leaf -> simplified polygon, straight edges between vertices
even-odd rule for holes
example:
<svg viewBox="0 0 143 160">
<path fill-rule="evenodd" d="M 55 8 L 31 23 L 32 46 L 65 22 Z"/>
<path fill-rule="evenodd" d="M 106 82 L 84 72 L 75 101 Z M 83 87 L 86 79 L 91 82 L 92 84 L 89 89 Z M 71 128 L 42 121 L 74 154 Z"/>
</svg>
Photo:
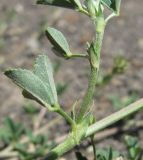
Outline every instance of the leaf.
<svg viewBox="0 0 143 160">
<path fill-rule="evenodd" d="M 49 27 L 48 27 L 46 31 L 46 35 L 49 40 L 53 46 L 54 50 L 55 50 L 59 53 L 60 53 L 61 56 L 63 56 L 67 57 L 71 55 L 71 54 L 68 43 L 66 39 L 63 34 L 59 31 L 53 28 Z"/>
<path fill-rule="evenodd" d="M 28 70 L 22 69 L 15 69 L 7 70 L 5 73 L 6 77 L 7 76 L 14 81 L 17 85 L 23 89 L 26 94 L 27 92 L 27 98 L 33 99 L 37 101 L 44 106 L 50 108 L 48 109 L 52 109 L 51 106 L 57 103 L 57 95 L 53 78 L 52 70 L 50 62 L 47 56 L 46 55 L 42 55 L 37 58 L 35 66 L 33 72 Z"/>
<path fill-rule="evenodd" d="M 2 128 L 0 128 L 0 140 L 1 140 L 6 144 L 8 144 L 12 142 L 12 141 L 16 141 L 19 140 L 20 136 L 21 137 L 25 130 L 24 126 L 20 123 L 17 123 L 13 121 L 10 117 L 8 117 L 4 119 L 4 127 Z"/>
<path fill-rule="evenodd" d="M 131 159 L 142 159 L 140 157 L 142 154 L 142 150 L 139 144 L 139 142 L 138 138 L 133 136 L 127 135 L 125 137 L 125 143 L 127 147 L 130 160 Z"/>
<path fill-rule="evenodd" d="M 25 105 L 24 106 L 24 110 L 27 114 L 34 115 L 39 113 L 39 109 L 34 106 L 33 104 L 29 103 Z"/>
<path fill-rule="evenodd" d="M 5 119 L 5 126 L 6 124 L 9 129 L 9 132 L 12 133 L 13 137 L 12 138 L 16 140 L 18 140 L 22 134 L 23 134 L 25 129 L 24 128 L 24 127 L 21 123 L 17 123 L 12 120 L 12 119 L 8 117 L 8 118 Z"/>
<path fill-rule="evenodd" d="M 46 55 L 40 55 L 36 60 L 36 62 L 34 66 L 34 71 L 33 71 L 35 74 L 36 75 L 44 82 L 44 84 L 46 87 L 48 91 L 50 99 L 51 99 L 51 104 L 54 104 L 54 102 L 57 102 L 57 93 L 53 77 L 53 69 L 51 63 L 49 59 Z"/>
<path fill-rule="evenodd" d="M 99 61 L 100 55 L 96 52 L 96 48 L 95 47 L 94 42 L 92 42 L 88 49 L 88 53 L 90 54 L 91 58 L 91 63 L 94 67 L 99 68 Z"/>
<path fill-rule="evenodd" d="M 50 99 L 49 95 L 47 93 L 46 88 L 43 82 L 32 72 L 28 70 L 16 69 L 12 69 L 14 70 L 9 70 L 5 72 L 5 76 L 6 75 L 14 81 L 14 83 L 15 83 L 23 89 L 27 91 L 29 93 L 35 98 L 39 100 L 44 106 L 47 106 L 47 102 L 49 105 L 49 101 L 46 101 Z"/>
<path fill-rule="evenodd" d="M 75 3 L 72 3 L 68 0 L 37 0 L 37 4 L 50 5 L 59 7 L 70 8 L 71 9 L 75 9 L 76 5 L 75 7 Z"/>
<path fill-rule="evenodd" d="M 108 153 L 108 157 L 107 155 L 108 159 L 106 160 L 112 160 L 113 158 L 113 151 L 111 147 L 110 146 Z"/>
<path fill-rule="evenodd" d="M 12 138 L 12 133 L 9 131 L 7 126 L 2 127 L 4 128 L 0 128 L 0 141 L 2 141 L 7 144 L 11 143 L 11 138 L 12 140 L 11 136 Z"/>
<path fill-rule="evenodd" d="M 110 147 L 111 148 L 105 149 L 97 149 L 96 153 L 97 157 L 96 156 L 97 160 L 111 160 L 115 159 L 120 156 L 120 153 L 118 151 L 114 150 Z"/>
<path fill-rule="evenodd" d="M 117 15 L 119 13 L 121 0 L 102 0 L 100 1 L 110 9 L 113 10 Z"/>
</svg>

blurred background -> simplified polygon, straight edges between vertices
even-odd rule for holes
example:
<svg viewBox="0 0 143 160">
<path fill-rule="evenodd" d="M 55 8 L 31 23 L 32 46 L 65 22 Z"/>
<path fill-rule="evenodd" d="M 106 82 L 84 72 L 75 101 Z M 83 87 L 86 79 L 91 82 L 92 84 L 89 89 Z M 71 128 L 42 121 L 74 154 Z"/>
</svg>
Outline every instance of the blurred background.
<svg viewBox="0 0 143 160">
<path fill-rule="evenodd" d="M 21 94 L 20 89 L 13 84 L 10 80 L 3 75 L 3 71 L 9 67 L 24 68 L 31 69 L 36 56 L 42 53 L 47 53 L 52 62 L 55 69 L 55 79 L 59 95 L 60 102 L 65 110 L 69 110 L 71 105 L 82 97 L 87 87 L 87 83 L 89 72 L 89 67 L 87 61 L 82 59 L 64 60 L 61 58 L 57 57 L 52 53 L 50 44 L 43 33 L 46 26 L 51 26 L 63 32 L 67 39 L 73 51 L 84 53 L 86 49 L 86 42 L 91 41 L 94 34 L 94 29 L 91 23 L 87 17 L 71 10 L 64 9 L 46 6 L 36 5 L 34 0 L 1 0 L 0 3 L 0 126 L 3 126 L 3 122 L 6 117 L 10 117 L 17 122 L 22 122 L 24 126 L 32 126 L 31 115 L 27 114 L 27 110 L 25 108 L 34 106 L 40 113 L 41 107 L 35 103 L 24 99 Z M 114 18 L 107 24 L 102 51 L 100 73 L 103 83 L 100 81 L 95 94 L 95 107 L 94 112 L 97 120 L 106 116 L 143 96 L 143 8 L 143 0 L 126 0 L 122 2 L 120 17 Z M 124 129 L 129 126 L 130 130 L 126 132 L 138 137 L 141 147 L 143 147 L 143 130 L 141 124 L 143 124 L 143 111 L 141 111 L 128 119 L 130 123 L 121 122 L 111 127 L 115 128 L 122 123 Z M 123 143 L 123 134 L 115 134 L 115 135 L 98 142 L 98 146 L 102 148 L 105 145 L 113 147 L 121 152 L 125 152 L 125 146 Z M 64 133 L 65 135 L 68 131 L 68 126 L 63 120 L 59 123 L 55 122 L 47 132 L 51 140 L 58 136 L 59 137 Z M 45 125 L 58 117 L 56 114 L 52 114 L 48 112 L 44 117 L 42 121 L 42 125 Z M 120 64 L 121 58 L 126 63 L 121 72 L 120 71 L 111 76 L 112 69 L 118 66 L 118 59 Z M 35 116 L 33 121 L 36 121 Z M 134 118 L 136 121 L 132 122 Z M 137 126 L 139 122 L 140 127 Z M 90 146 L 88 150 L 90 153 Z"/>
</svg>

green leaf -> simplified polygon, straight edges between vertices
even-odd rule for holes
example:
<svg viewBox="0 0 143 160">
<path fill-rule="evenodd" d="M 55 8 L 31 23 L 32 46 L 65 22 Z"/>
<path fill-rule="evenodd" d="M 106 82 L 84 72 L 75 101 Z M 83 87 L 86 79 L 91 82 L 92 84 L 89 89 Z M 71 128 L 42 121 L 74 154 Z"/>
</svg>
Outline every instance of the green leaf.
<svg viewBox="0 0 143 160">
<path fill-rule="evenodd" d="M 53 46 L 54 50 L 55 50 L 59 53 L 60 53 L 61 56 L 67 57 L 71 56 L 71 54 L 68 43 L 66 39 L 63 34 L 59 31 L 53 28 L 49 27 L 48 27 L 46 31 L 46 35 L 49 40 Z"/>
<path fill-rule="evenodd" d="M 5 73 L 6 77 L 7 76 L 15 82 L 13 83 L 15 83 L 22 88 L 27 95 L 27 97 L 25 93 L 26 98 L 34 99 L 44 106 L 50 108 L 48 109 L 52 109 L 51 106 L 57 103 L 57 95 L 53 78 L 52 69 L 50 62 L 47 56 L 45 55 L 40 55 L 37 59 L 34 67 L 34 71 L 33 72 L 28 70 L 22 69 L 15 69 L 7 70 Z"/>
<path fill-rule="evenodd" d="M 4 127 L 2 128 L 0 128 L 0 140 L 4 142 L 6 144 L 8 144 L 14 141 L 18 141 L 19 139 L 23 134 L 25 130 L 24 126 L 20 123 L 17 123 L 13 121 L 10 117 L 8 117 L 4 119 Z"/>
<path fill-rule="evenodd" d="M 38 100 L 45 106 L 47 106 L 47 104 L 49 104 L 50 97 L 49 96 L 47 92 L 47 88 L 46 87 L 39 77 L 38 77 L 32 72 L 28 70 L 16 69 L 12 69 L 14 70 L 9 70 L 4 73 L 10 78 L 19 86 L 23 89 L 25 90 Z"/>
<path fill-rule="evenodd" d="M 9 131 L 12 135 L 12 139 L 17 140 L 18 140 L 23 133 L 24 133 L 24 127 L 21 123 L 17 123 L 13 121 L 10 117 L 7 117 L 5 120 L 5 124 L 7 127 Z"/>
<path fill-rule="evenodd" d="M 110 9 L 113 10 L 117 15 L 119 13 L 121 0 L 102 0 L 100 1 Z"/>
<path fill-rule="evenodd" d="M 6 144 L 12 143 L 11 142 L 12 136 L 13 136 L 11 132 L 7 129 L 10 129 L 6 126 L 5 126 L 1 128 L 0 129 L 0 141 L 2 141 Z"/>
<path fill-rule="evenodd" d="M 34 66 L 34 71 L 33 71 L 35 74 L 36 75 L 44 82 L 44 84 L 46 87 L 48 91 L 51 103 L 49 104 L 55 104 L 53 103 L 57 102 L 57 93 L 53 77 L 53 70 L 52 65 L 48 57 L 49 56 L 43 55 L 39 55 L 39 56 L 36 60 L 36 62 Z"/>
<path fill-rule="evenodd" d="M 108 159 L 106 160 L 112 160 L 113 158 L 113 151 L 111 147 L 109 148 L 108 157 L 107 155 Z"/>
<path fill-rule="evenodd" d="M 37 4 L 50 5 L 54 6 L 67 8 L 74 9 L 76 7 L 75 4 L 76 3 L 72 3 L 68 0 L 37 0 Z"/>
<path fill-rule="evenodd" d="M 140 157 L 142 154 L 142 150 L 139 144 L 139 142 L 138 138 L 133 136 L 127 135 L 125 137 L 125 143 L 128 149 L 129 158 L 133 160 L 136 159 L 142 159 Z"/>
<path fill-rule="evenodd" d="M 25 112 L 26 113 L 32 115 L 38 114 L 39 113 L 39 109 L 35 107 L 32 103 L 27 103 L 29 104 L 25 104 L 23 108 Z"/>
<path fill-rule="evenodd" d="M 96 49 L 94 45 L 94 42 L 92 42 L 88 49 L 88 53 L 90 54 L 91 58 L 91 63 L 94 67 L 99 68 L 99 60 L 100 56 L 96 51 Z"/>
<path fill-rule="evenodd" d="M 120 156 L 120 153 L 118 151 L 114 150 L 110 147 L 111 148 L 105 149 L 97 149 L 96 153 L 97 157 L 96 156 L 97 160 L 111 160 L 115 159 Z"/>
</svg>

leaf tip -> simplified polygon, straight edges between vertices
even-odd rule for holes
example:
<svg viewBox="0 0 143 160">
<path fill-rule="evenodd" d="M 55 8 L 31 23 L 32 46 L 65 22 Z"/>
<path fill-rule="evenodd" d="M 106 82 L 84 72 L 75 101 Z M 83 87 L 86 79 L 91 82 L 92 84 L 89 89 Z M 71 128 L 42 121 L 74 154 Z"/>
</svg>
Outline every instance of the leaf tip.
<svg viewBox="0 0 143 160">
<path fill-rule="evenodd" d="M 54 32 L 56 29 L 51 27 L 47 27 L 45 31 L 46 33 L 51 34 L 53 30 Z"/>
<path fill-rule="evenodd" d="M 8 78 L 9 76 L 12 72 L 12 71 L 16 69 L 8 68 L 10 69 L 6 69 L 4 72 L 4 76 L 5 74 Z"/>
</svg>

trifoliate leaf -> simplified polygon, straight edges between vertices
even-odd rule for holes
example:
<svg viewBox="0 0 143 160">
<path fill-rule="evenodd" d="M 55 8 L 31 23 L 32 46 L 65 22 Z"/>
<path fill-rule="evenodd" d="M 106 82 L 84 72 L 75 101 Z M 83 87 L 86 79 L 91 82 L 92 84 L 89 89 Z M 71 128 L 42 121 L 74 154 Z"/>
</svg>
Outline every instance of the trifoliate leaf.
<svg viewBox="0 0 143 160">
<path fill-rule="evenodd" d="M 71 1 L 69 0 L 37 0 L 37 4 L 50 5 L 54 6 L 67 8 L 74 9 L 76 7 L 75 4 L 76 3 L 71 3 Z"/>
<path fill-rule="evenodd" d="M 54 50 L 60 54 L 60 56 L 63 56 L 67 58 L 70 56 L 71 56 L 71 54 L 68 43 L 66 39 L 63 34 L 59 31 L 53 28 L 49 27 L 46 29 L 46 35 L 49 40 L 53 46 Z"/>
<path fill-rule="evenodd" d="M 57 95 L 53 78 L 52 69 L 50 62 L 47 56 L 46 55 L 42 55 L 37 58 L 36 63 L 34 67 L 34 71 L 33 72 L 28 70 L 22 69 L 11 69 L 6 71 L 5 74 L 7 76 L 15 82 L 13 83 L 15 83 L 24 90 L 23 94 L 24 92 L 25 97 L 36 100 L 37 101 L 44 106 L 49 108 L 50 110 L 51 108 L 51 106 L 57 103 Z"/>
</svg>

